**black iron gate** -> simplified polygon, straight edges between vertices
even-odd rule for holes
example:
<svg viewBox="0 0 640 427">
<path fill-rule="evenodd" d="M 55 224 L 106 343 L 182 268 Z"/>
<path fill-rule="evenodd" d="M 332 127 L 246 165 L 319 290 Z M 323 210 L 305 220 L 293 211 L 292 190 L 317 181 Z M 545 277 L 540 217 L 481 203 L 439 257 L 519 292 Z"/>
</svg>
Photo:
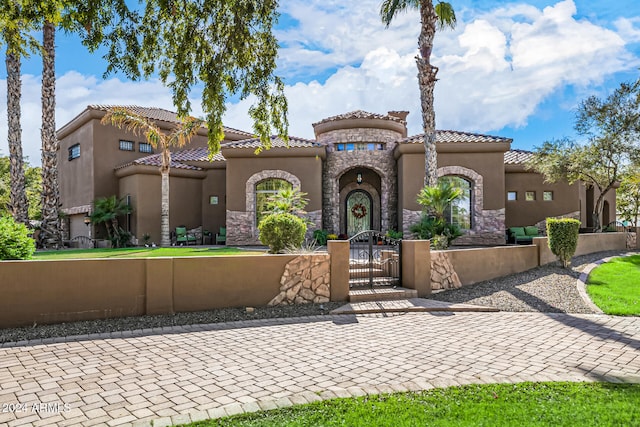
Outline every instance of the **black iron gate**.
<svg viewBox="0 0 640 427">
<path fill-rule="evenodd" d="M 349 239 L 350 243 L 350 288 L 382 286 L 401 286 L 401 240 L 391 238 L 378 231 L 368 230 L 358 233 Z"/>
</svg>

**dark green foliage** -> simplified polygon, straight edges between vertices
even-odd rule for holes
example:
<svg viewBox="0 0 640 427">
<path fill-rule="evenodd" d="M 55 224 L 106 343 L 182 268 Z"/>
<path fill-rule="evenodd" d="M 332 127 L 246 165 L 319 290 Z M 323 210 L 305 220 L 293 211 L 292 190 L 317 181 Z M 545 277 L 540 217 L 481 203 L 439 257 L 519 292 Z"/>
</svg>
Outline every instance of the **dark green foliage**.
<svg viewBox="0 0 640 427">
<path fill-rule="evenodd" d="M 576 250 L 577 246 L 579 230 L 581 224 L 580 221 L 573 219 L 559 219 L 547 218 L 546 224 L 548 239 L 548 244 L 550 249 L 558 258 L 563 264 L 565 268 L 569 266 L 572 257 Z"/>
<path fill-rule="evenodd" d="M 32 167 L 25 161 L 24 167 L 26 191 L 27 198 L 29 202 L 29 219 L 40 219 L 41 215 L 41 203 L 40 199 L 41 187 L 41 176 L 42 172 L 40 167 Z M 7 208 L 10 196 L 10 161 L 9 157 L 0 157 L 0 215 L 8 213 Z"/>
<path fill-rule="evenodd" d="M 11 260 L 30 259 L 35 251 L 35 241 L 29 235 L 29 231 L 24 224 L 15 222 L 10 216 L 0 216 L 0 260 Z"/>
<path fill-rule="evenodd" d="M 93 211 L 90 216 L 92 224 L 105 224 L 108 238 L 112 243 L 114 247 L 123 247 L 128 245 L 131 238 L 131 234 L 122 229 L 119 225 L 118 218 L 132 212 L 131 206 L 127 205 L 125 198 L 118 199 L 115 195 L 109 197 L 99 198 L 94 201 L 94 206 Z"/>
<path fill-rule="evenodd" d="M 315 230 L 313 234 L 313 237 L 317 243 L 317 244 L 322 245 L 326 245 L 327 241 L 327 237 L 329 234 L 327 230 L 321 229 L 323 230 Z"/>
<path fill-rule="evenodd" d="M 419 239 L 426 240 L 433 239 L 437 236 L 442 236 L 446 237 L 447 247 L 442 248 L 442 239 L 438 239 L 438 243 L 439 249 L 446 249 L 454 239 L 461 236 L 462 234 L 457 226 L 447 223 L 443 218 L 436 218 L 431 216 L 423 215 L 419 222 L 410 226 L 410 231 Z"/>
<path fill-rule="evenodd" d="M 303 243 L 307 227 L 304 221 L 295 215 L 288 213 L 281 213 L 277 214 L 271 214 L 264 217 L 258 226 L 260 233 L 259 237 L 261 242 L 270 247 L 270 253 L 280 253 L 286 248 L 291 248 L 298 247 Z"/>
<path fill-rule="evenodd" d="M 402 239 L 403 235 L 403 232 L 392 230 L 388 230 L 386 234 L 387 237 L 394 239 Z"/>
</svg>

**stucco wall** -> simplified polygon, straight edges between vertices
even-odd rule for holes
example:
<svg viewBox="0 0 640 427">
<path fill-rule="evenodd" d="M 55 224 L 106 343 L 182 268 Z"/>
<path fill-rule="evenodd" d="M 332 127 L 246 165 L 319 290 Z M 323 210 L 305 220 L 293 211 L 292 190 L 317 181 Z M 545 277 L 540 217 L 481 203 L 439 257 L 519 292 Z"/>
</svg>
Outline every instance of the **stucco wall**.
<svg viewBox="0 0 640 427">
<path fill-rule="evenodd" d="M 205 230 L 211 231 L 214 235 L 218 232 L 220 227 L 224 227 L 226 223 L 226 169 L 219 169 L 208 169 L 206 177 L 202 182 L 202 223 Z M 218 196 L 218 205 L 210 205 L 210 196 Z"/>
<path fill-rule="evenodd" d="M 77 209 L 72 213 L 85 213 L 89 211 L 89 206 L 94 199 L 93 192 L 93 145 L 91 142 L 93 138 L 93 127 L 90 122 L 79 128 L 72 134 L 60 139 L 60 149 L 58 153 L 58 169 L 61 201 L 63 209 L 67 209 L 85 207 L 81 212 Z M 80 157 L 76 158 L 72 160 L 68 160 L 68 149 L 75 144 L 80 144 Z"/>
<path fill-rule="evenodd" d="M 536 246 L 514 246 L 476 249 L 461 249 L 442 251 L 433 251 L 444 254 L 448 256 L 462 284 L 467 285 L 528 270 L 538 266 L 538 256 Z"/>
<path fill-rule="evenodd" d="M 0 328 L 116 317 L 206 310 L 224 307 L 265 306 L 278 295 L 287 264 L 294 259 L 301 257 L 314 258 L 314 264 L 330 262 L 327 254 L 293 255 L 260 255 L 176 258 L 119 259 L 40 261 L 0 261 L 3 296 L 0 300 Z M 289 275 L 297 274 L 289 268 Z M 326 264 L 323 270 L 330 271 Z"/>
<path fill-rule="evenodd" d="M 591 233 L 589 234 L 580 234 L 577 247 L 574 256 L 582 255 L 596 252 L 612 250 L 626 250 L 626 233 Z M 552 253 L 548 246 L 548 237 L 533 238 L 533 244 L 538 246 L 539 250 L 539 264 L 542 265 L 557 261 L 557 257 Z"/>
<path fill-rule="evenodd" d="M 562 216 L 572 212 L 580 211 L 580 184 L 554 183 L 556 184 L 545 183 L 543 175 L 522 171 L 506 171 L 506 187 L 503 195 L 506 205 L 506 227 L 534 225 L 548 217 Z M 536 191 L 536 201 L 525 201 L 525 195 L 526 191 Z M 553 191 L 553 201 L 543 201 L 543 191 Z M 517 200 L 511 201 L 506 200 L 508 191 L 517 191 Z"/>
</svg>

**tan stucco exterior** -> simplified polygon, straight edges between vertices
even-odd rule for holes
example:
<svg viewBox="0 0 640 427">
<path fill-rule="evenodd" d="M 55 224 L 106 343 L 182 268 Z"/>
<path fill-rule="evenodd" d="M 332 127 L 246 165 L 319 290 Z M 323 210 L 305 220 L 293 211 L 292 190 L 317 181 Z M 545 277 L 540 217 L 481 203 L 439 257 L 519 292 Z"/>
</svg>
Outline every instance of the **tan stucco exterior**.
<svg viewBox="0 0 640 427">
<path fill-rule="evenodd" d="M 417 204 L 416 197 L 424 183 L 424 148 L 421 135 L 406 138 L 406 112 L 390 112 L 386 115 L 358 111 L 325 119 L 314 124 L 315 141 L 291 137 L 289 143 L 273 137 L 273 148 L 255 154 L 260 142 L 247 133 L 231 129 L 225 131 L 226 139 L 219 154 L 210 161 L 195 148 L 207 146 L 206 130 L 202 128 L 185 150 L 174 152 L 170 183 L 170 229 L 182 224 L 188 228 L 200 227 L 215 234 L 222 227 L 228 227 L 228 244 L 259 244 L 255 207 L 255 186 L 264 179 L 275 178 L 288 180 L 308 196 L 309 235 L 319 227 L 337 234 L 348 232 L 347 223 L 354 225 L 346 199 L 357 190 L 366 193 L 371 201 L 369 227 L 382 230 L 399 230 L 410 236 L 408 228 L 420 218 L 422 207 Z M 580 218 L 584 227 L 589 227 L 594 192 L 579 184 L 545 184 L 541 175 L 524 170 L 524 165 L 505 161 L 512 141 L 507 138 L 452 131 L 437 131 L 438 174 L 462 177 L 470 183 L 470 227 L 455 244 L 504 244 L 504 232 L 507 227 L 518 225 L 534 225 L 550 216 L 575 216 Z M 90 212 L 93 199 L 110 196 L 129 197 L 134 210 L 126 224 L 139 242 L 146 233 L 155 243 L 160 241 L 160 176 L 158 170 L 158 158 L 139 151 L 139 144 L 144 138 L 100 122 L 106 111 L 104 107 L 91 106 L 57 132 L 62 145 L 59 156 L 62 209 L 68 216 L 69 239 L 81 234 L 104 239 L 104 230 L 84 226 L 84 216 Z M 164 110 L 136 107 L 152 115 L 160 127 L 171 129 L 173 113 Z M 615 221 L 615 193 L 608 194 L 603 222 Z M 80 157 L 68 161 L 68 149 L 75 144 L 80 144 Z M 124 151 L 119 149 L 119 140 L 134 141 L 135 151 Z M 525 201 L 525 191 L 535 191 L 536 201 Z M 554 201 L 543 201 L 543 191 L 553 191 Z M 514 191 L 519 195 L 516 201 L 507 201 L 508 191 Z"/>
</svg>

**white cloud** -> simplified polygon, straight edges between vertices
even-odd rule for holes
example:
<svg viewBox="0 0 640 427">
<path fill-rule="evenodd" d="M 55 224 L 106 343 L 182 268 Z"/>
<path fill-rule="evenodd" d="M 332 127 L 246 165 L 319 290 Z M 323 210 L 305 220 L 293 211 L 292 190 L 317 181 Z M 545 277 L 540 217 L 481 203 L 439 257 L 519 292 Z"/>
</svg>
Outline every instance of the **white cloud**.
<svg viewBox="0 0 640 427">
<path fill-rule="evenodd" d="M 159 81 L 137 82 L 123 82 L 117 79 L 102 80 L 93 76 L 85 76 L 73 71 L 58 77 L 56 88 L 56 118 L 57 128 L 61 127 L 83 111 L 90 104 L 136 105 L 153 106 L 170 109 L 174 109 L 169 91 Z M 41 85 L 40 76 L 22 75 L 23 88 L 21 104 L 23 153 L 29 158 L 29 164 L 40 164 L 41 153 L 40 148 L 41 108 L 40 97 Z M 0 154 L 8 155 L 6 120 L 0 120 Z M 0 80 L 0 99 L 6 99 L 6 80 Z M 0 117 L 5 118 L 7 114 L 5 103 L 0 103 Z"/>
<path fill-rule="evenodd" d="M 591 91 L 616 72 L 633 70 L 640 65 L 640 59 L 629 51 L 629 46 L 640 41 L 640 15 L 620 18 L 608 29 L 576 16 L 576 6 L 572 0 L 564 0 L 543 9 L 519 3 L 474 15 L 472 10 L 465 10 L 455 31 L 437 33 L 432 62 L 440 68 L 436 90 L 437 126 L 441 128 L 497 133 L 505 126 L 524 126 L 543 101 L 569 87 L 579 94 Z M 280 52 L 281 74 L 293 83 L 286 87 L 289 104 L 290 133 L 296 136 L 314 138 L 312 123 L 329 116 L 359 109 L 382 113 L 391 110 L 409 110 L 409 133 L 421 132 L 421 119 L 415 60 L 419 20 L 416 12 L 401 14 L 386 30 L 377 13 L 380 1 L 343 2 L 312 0 L 290 0 L 283 5 L 283 11 L 298 21 L 298 25 L 277 34 L 285 47 Z M 78 114 L 89 104 L 136 104 L 173 109 L 169 91 L 158 82 L 123 82 L 117 79 L 105 80 L 70 72 L 58 77 L 57 121 L 59 128 Z M 23 79 L 23 126 L 25 152 L 33 163 L 39 163 L 40 83 L 37 77 L 26 75 Z M 250 131 L 252 126 L 247 114 L 251 99 L 228 105 L 225 125 Z M 1 151 L 6 155 L 6 120 L 0 120 Z M 0 79 L 0 98 L 6 100 L 6 82 Z M 573 106 L 576 99 L 563 99 L 560 108 Z M 194 114 L 201 115 L 199 101 L 193 100 Z M 0 102 L 0 117 L 6 117 L 6 104 Z"/>
</svg>

